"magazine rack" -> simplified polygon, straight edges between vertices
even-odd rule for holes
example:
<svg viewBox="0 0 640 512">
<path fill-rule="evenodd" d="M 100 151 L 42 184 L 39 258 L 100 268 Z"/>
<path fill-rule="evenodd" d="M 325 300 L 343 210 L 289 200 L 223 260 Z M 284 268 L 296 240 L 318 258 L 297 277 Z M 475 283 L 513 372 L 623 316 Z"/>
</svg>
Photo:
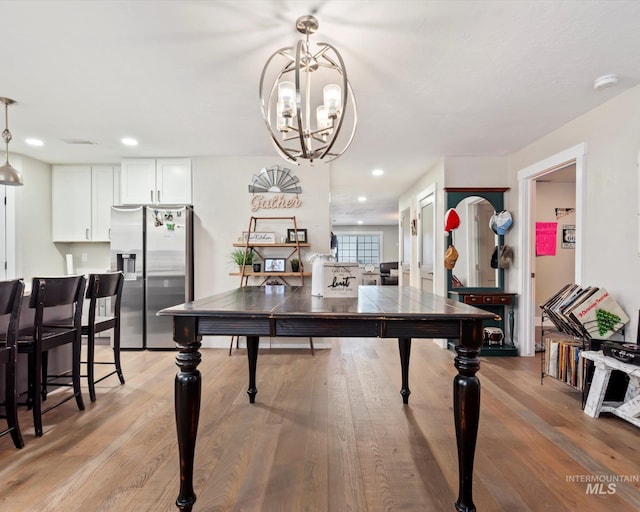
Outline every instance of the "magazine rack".
<svg viewBox="0 0 640 512">
<path fill-rule="evenodd" d="M 541 357 L 541 385 L 546 374 L 566 383 L 582 392 L 582 404 L 584 408 L 593 370 L 592 363 L 583 364 L 580 354 L 583 350 L 600 350 L 601 342 L 613 336 L 621 336 L 624 340 L 624 326 L 630 319 L 605 289 L 596 287 L 583 287 L 573 284 L 567 284 L 542 305 L 540 348 L 544 353 Z M 544 319 L 549 319 L 560 336 L 556 339 L 551 339 L 546 344 Z"/>
</svg>

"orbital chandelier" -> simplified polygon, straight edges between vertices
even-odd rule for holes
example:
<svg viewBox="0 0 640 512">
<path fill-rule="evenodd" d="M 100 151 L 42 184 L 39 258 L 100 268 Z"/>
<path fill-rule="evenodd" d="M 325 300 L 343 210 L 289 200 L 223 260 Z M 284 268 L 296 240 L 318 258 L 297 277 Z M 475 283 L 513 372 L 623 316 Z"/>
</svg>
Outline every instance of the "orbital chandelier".
<svg viewBox="0 0 640 512">
<path fill-rule="evenodd" d="M 8 106 L 15 103 L 15 100 L 4 97 L 0 97 L 0 102 L 5 105 L 5 128 L 2 133 L 2 137 L 5 143 L 6 160 L 5 164 L 0 167 L 0 185 L 19 186 L 23 185 L 21 173 L 12 166 L 9 162 L 9 142 L 11 141 L 12 137 L 8 124 Z"/>
<path fill-rule="evenodd" d="M 349 82 L 342 57 L 334 47 L 327 43 L 317 43 L 315 51 L 311 48 L 309 38 L 319 27 L 316 17 L 309 15 L 297 18 L 296 29 L 305 36 L 295 47 L 285 47 L 272 54 L 265 65 L 260 80 L 260 94 L 262 113 L 272 140 L 278 151 L 287 161 L 298 164 L 300 159 L 308 161 L 313 164 L 315 160 L 331 161 L 341 156 L 351 144 L 357 124 L 357 112 L 355 98 Z"/>
</svg>

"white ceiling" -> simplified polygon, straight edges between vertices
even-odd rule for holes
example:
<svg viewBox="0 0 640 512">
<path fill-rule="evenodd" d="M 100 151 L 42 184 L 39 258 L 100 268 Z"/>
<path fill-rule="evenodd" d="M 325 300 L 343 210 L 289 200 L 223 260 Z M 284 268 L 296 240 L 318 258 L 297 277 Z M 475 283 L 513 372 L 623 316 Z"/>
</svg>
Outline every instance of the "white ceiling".
<svg viewBox="0 0 640 512">
<path fill-rule="evenodd" d="M 266 166 L 281 162 L 269 141 L 259 109 L 258 86 L 261 69 L 273 51 L 293 44 L 300 38 L 293 25 L 300 15 L 314 13 L 321 26 L 312 40 L 332 43 L 342 53 L 358 103 L 359 125 L 352 147 L 332 167 L 332 215 L 335 223 L 389 224 L 397 221 L 397 197 L 410 187 L 438 157 L 460 155 L 504 155 L 518 149 L 640 82 L 640 1 L 484 1 L 358 0 L 104 1 L 0 1 L 0 43 L 2 48 L 0 94 L 18 101 L 9 111 L 9 124 L 14 137 L 9 150 L 52 163 L 116 163 L 125 156 L 274 155 Z M 597 91 L 592 87 L 595 77 L 615 72 L 620 78 L 618 87 Z M 125 135 L 140 140 L 138 148 L 124 148 L 118 140 Z M 26 136 L 43 138 L 45 146 L 36 149 L 23 143 Z M 94 145 L 68 145 L 62 139 L 89 139 Z M 383 178 L 371 178 L 371 170 L 378 167 L 386 170 Z M 369 197 L 364 205 L 356 201 L 359 194 Z"/>
</svg>

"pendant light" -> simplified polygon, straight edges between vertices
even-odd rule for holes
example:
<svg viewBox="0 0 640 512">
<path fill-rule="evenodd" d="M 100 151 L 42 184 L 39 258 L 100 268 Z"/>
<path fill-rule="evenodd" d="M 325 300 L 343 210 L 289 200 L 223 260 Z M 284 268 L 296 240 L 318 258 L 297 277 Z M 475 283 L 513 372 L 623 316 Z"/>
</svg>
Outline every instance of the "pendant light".
<svg viewBox="0 0 640 512">
<path fill-rule="evenodd" d="M 318 20 L 310 15 L 299 17 L 296 23 L 296 30 L 305 36 L 293 47 L 282 48 L 271 55 L 263 69 L 260 81 L 260 96 L 263 116 L 272 140 L 278 151 L 287 161 L 298 164 L 299 159 L 312 163 L 317 160 L 326 162 L 336 159 L 344 153 L 351 143 L 357 123 L 356 102 L 341 55 L 333 46 L 327 43 L 318 43 L 313 50 L 309 38 L 319 28 Z"/>
<path fill-rule="evenodd" d="M 3 97 L 0 97 L 0 102 L 4 103 L 5 107 L 5 128 L 2 133 L 2 137 L 5 143 L 6 161 L 4 165 L 0 169 L 0 185 L 19 186 L 23 185 L 22 177 L 20 172 L 10 165 L 9 160 L 9 151 L 8 147 L 12 137 L 8 125 L 8 106 L 15 103 L 15 100 Z"/>
</svg>

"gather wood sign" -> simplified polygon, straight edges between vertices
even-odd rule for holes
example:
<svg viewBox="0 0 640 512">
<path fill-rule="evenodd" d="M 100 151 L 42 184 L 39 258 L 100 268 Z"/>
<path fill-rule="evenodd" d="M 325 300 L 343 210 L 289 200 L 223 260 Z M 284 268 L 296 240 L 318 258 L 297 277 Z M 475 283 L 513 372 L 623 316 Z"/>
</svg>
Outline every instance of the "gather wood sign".
<svg viewBox="0 0 640 512">
<path fill-rule="evenodd" d="M 280 194 L 273 196 L 266 197 L 264 194 L 257 194 L 251 197 L 251 210 L 254 212 L 264 209 L 299 208 L 302 203 L 301 199 L 296 195 L 290 195 Z"/>
</svg>

